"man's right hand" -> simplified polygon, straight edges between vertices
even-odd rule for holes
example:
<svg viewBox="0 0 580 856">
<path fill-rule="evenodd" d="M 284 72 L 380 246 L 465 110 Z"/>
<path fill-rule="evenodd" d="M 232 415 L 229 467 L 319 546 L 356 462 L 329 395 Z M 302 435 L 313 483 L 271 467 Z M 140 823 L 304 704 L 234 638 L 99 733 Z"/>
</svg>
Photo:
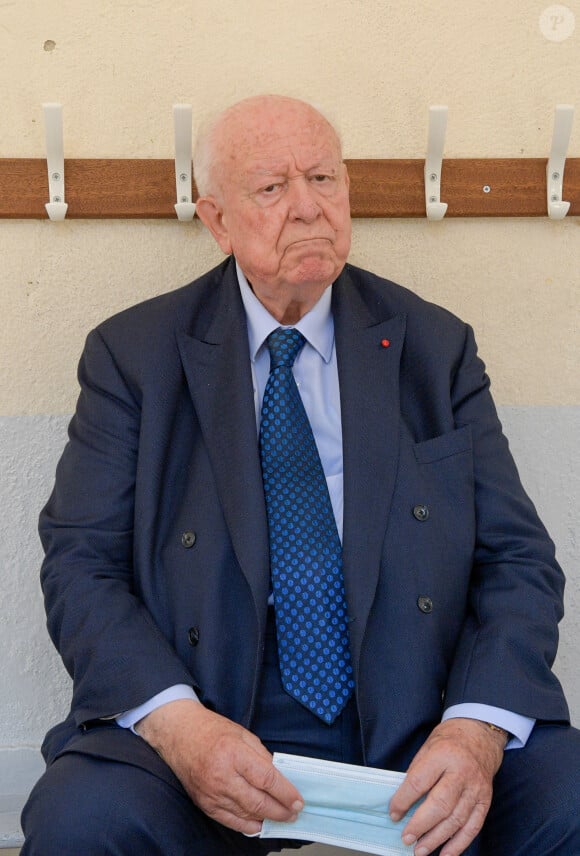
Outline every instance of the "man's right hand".
<svg viewBox="0 0 580 856">
<path fill-rule="evenodd" d="M 193 802 L 209 816 L 221 824 L 245 834 L 259 833 L 264 818 L 279 821 L 293 821 L 304 805 L 301 795 L 293 785 L 273 766 L 271 754 L 256 736 L 241 726 L 216 713 L 210 711 L 197 701 L 188 699 L 169 702 L 141 719 L 135 727 L 136 732 L 154 748 L 177 776 Z"/>
</svg>

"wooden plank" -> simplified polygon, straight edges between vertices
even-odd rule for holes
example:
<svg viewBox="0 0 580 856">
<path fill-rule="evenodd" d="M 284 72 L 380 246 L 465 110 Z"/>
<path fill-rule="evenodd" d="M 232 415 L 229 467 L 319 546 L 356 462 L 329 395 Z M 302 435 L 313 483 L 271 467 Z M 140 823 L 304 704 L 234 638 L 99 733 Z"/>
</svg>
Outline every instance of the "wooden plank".
<svg viewBox="0 0 580 856">
<path fill-rule="evenodd" d="M 66 159 L 65 164 L 65 197 L 68 204 L 67 218 L 173 218 L 175 198 L 174 162 L 170 159 Z M 547 216 L 546 189 L 546 159 L 521 158 L 517 159 L 451 159 L 442 161 L 441 201 L 448 203 L 447 217 L 516 217 Z M 417 159 L 352 159 L 346 161 L 351 179 L 351 209 L 354 218 L 393 218 L 425 216 L 423 177 L 424 161 Z M 44 205 L 48 200 L 48 181 L 45 159 L 0 159 L 0 218 L 43 219 L 47 217 Z M 571 203 L 569 216 L 580 216 L 580 158 L 570 158 L 566 161 L 563 198 Z"/>
<path fill-rule="evenodd" d="M 168 218 L 176 216 L 173 206 L 176 200 L 174 162 L 170 160 L 153 159 L 65 159 L 65 200 L 68 205 L 67 218 Z M 44 204 L 48 201 L 48 181 L 46 161 L 42 159 L 0 160 L 0 217 L 29 218 L 47 218 Z"/>
<path fill-rule="evenodd" d="M 448 204 L 447 217 L 516 217 L 547 216 L 546 175 L 547 159 L 451 159 L 443 161 L 441 180 L 441 201 Z M 347 160 L 351 183 L 351 205 L 354 217 L 425 217 L 425 202 L 423 172 L 424 160 Z M 571 203 L 568 216 L 580 215 L 580 158 L 567 159 L 564 177 L 563 199 Z"/>
</svg>

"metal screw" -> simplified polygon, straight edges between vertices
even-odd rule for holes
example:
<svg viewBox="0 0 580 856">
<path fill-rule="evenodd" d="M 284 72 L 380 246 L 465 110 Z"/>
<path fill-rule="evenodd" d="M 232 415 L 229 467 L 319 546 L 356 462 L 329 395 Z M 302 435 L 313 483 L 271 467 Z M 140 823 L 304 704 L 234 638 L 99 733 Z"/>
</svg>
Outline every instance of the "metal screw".
<svg viewBox="0 0 580 856">
<path fill-rule="evenodd" d="M 552 179 L 555 180 L 559 180 L 560 176 L 561 175 L 557 172 L 554 172 L 552 175 Z"/>
<path fill-rule="evenodd" d="M 180 199 L 181 204 L 182 203 L 184 203 L 188 202 L 188 198 L 186 196 L 182 196 Z"/>
<path fill-rule="evenodd" d="M 431 203 L 435 203 L 437 202 L 437 198 L 435 196 L 431 196 L 429 199 L 430 204 Z"/>
<path fill-rule="evenodd" d="M 54 196 L 53 198 L 53 202 L 58 203 L 62 202 L 61 201 L 61 197 L 59 196 Z"/>
<path fill-rule="evenodd" d="M 552 202 L 556 202 L 559 201 L 559 198 L 557 194 L 552 194 L 551 199 Z"/>
<path fill-rule="evenodd" d="M 490 193 L 491 191 L 491 187 L 488 185 L 484 185 L 483 188 L 482 187 L 484 193 Z"/>
<path fill-rule="evenodd" d="M 187 174 L 183 173 L 181 173 L 180 175 L 180 179 L 183 183 L 184 182 L 187 180 Z"/>
<path fill-rule="evenodd" d="M 432 173 L 430 176 L 430 180 L 432 181 L 436 181 L 438 177 L 436 173 Z"/>
<path fill-rule="evenodd" d="M 60 180 L 61 177 L 59 173 L 58 172 L 54 172 L 52 175 L 53 180 L 57 181 Z"/>
</svg>

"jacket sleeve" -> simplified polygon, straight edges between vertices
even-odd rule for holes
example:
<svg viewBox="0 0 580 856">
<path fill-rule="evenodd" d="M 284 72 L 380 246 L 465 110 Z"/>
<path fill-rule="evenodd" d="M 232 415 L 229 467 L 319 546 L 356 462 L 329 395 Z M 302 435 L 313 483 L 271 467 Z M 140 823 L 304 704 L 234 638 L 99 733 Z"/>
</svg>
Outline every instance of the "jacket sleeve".
<svg viewBox="0 0 580 856">
<path fill-rule="evenodd" d="M 465 701 L 493 705 L 536 719 L 568 720 L 568 713 L 560 684 L 551 670 L 558 644 L 558 623 L 563 614 L 564 577 L 555 557 L 554 546 L 523 488 L 489 392 L 489 383 L 482 361 L 478 358 L 472 330 L 468 327 L 463 354 L 452 382 L 452 403 L 456 426 L 469 425 L 472 433 L 476 534 L 473 568 L 466 617 L 454 658 L 446 695 L 446 708 Z"/>
<path fill-rule="evenodd" d="M 69 427 L 69 440 L 59 463 L 54 490 L 40 517 L 39 530 L 45 554 L 41 575 L 49 633 L 73 681 L 73 707 L 76 723 L 114 715 L 137 706 L 172 684 L 192 684 L 191 675 L 140 600 L 135 590 L 133 561 L 134 499 L 139 446 L 140 407 L 139 394 L 124 378 L 99 331 L 90 334 L 79 366 L 80 394 L 76 411 Z"/>
</svg>

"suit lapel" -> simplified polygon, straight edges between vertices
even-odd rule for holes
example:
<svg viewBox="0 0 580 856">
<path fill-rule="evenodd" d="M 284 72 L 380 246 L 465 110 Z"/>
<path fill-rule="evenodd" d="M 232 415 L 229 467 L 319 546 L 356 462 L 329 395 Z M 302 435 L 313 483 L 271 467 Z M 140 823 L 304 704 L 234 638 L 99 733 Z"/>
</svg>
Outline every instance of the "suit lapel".
<svg viewBox="0 0 580 856">
<path fill-rule="evenodd" d="M 351 620 L 350 632 L 354 666 L 356 675 L 364 632 L 378 581 L 382 549 L 396 477 L 399 453 L 399 368 L 405 330 L 405 315 L 390 316 L 384 306 L 371 312 L 363 301 L 349 275 L 345 270 L 333 287 L 333 306 L 342 413 L 344 477 L 344 509 L 343 560 L 346 592 Z"/>
<path fill-rule="evenodd" d="M 218 296 L 213 304 L 213 318 L 206 330 L 199 334 L 182 331 L 178 332 L 178 344 L 185 374 L 211 462 L 222 507 L 236 556 L 254 594 L 258 615 L 262 615 L 262 607 L 267 602 L 269 581 L 269 558 L 266 516 L 259 458 L 251 370 L 248 355 L 247 326 L 234 266 L 231 262 L 225 272 Z"/>
</svg>

